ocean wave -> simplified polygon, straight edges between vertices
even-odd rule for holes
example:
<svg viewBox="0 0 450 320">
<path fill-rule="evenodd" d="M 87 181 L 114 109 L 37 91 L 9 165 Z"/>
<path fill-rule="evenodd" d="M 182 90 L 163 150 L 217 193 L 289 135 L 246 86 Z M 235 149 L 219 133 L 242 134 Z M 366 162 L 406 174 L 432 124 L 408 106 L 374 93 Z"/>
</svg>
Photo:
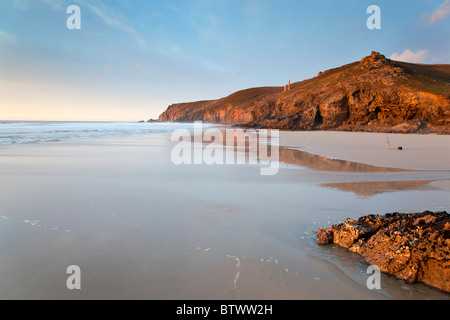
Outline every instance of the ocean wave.
<svg viewBox="0 0 450 320">
<path fill-rule="evenodd" d="M 0 145 L 23 144 L 34 144 L 42 142 L 58 142 L 70 140 L 111 137 L 117 137 L 139 135 L 144 135 L 156 133 L 172 132 L 177 129 L 193 129 L 193 123 L 150 123 L 100 122 L 16 122 L 4 121 L 0 123 Z"/>
</svg>

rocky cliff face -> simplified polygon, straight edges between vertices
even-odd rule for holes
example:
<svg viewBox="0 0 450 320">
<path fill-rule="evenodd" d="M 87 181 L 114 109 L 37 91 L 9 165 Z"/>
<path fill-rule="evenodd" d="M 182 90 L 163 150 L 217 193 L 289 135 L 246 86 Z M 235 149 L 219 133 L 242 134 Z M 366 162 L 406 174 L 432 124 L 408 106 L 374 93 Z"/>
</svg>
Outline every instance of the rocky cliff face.
<svg viewBox="0 0 450 320">
<path fill-rule="evenodd" d="M 246 127 L 267 128 L 286 130 L 342 130 L 392 132 L 410 133 L 415 132 L 429 132 L 450 133 L 450 65 L 420 65 L 391 61 L 375 51 L 360 61 L 321 73 L 315 78 L 292 84 L 290 91 L 285 92 L 283 87 L 254 88 L 238 92 L 224 99 L 171 105 L 160 117 L 159 121 L 201 121 L 217 123 L 239 124 Z"/>
</svg>

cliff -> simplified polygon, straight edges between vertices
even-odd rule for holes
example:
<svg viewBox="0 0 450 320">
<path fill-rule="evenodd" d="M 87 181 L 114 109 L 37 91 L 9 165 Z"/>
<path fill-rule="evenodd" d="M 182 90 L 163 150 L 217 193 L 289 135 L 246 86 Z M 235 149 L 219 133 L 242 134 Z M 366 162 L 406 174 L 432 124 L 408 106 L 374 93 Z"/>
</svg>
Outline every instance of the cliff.
<svg viewBox="0 0 450 320">
<path fill-rule="evenodd" d="M 222 99 L 172 105 L 159 117 L 159 121 L 201 121 L 215 123 L 235 124 L 246 127 L 279 129 L 284 130 L 338 130 L 361 131 L 396 132 L 406 133 L 421 132 L 450 133 L 450 65 L 426 65 L 405 63 L 390 60 L 375 52 L 359 61 L 320 73 L 314 78 L 291 84 L 289 91 L 282 87 L 266 87 L 243 90 Z"/>
</svg>

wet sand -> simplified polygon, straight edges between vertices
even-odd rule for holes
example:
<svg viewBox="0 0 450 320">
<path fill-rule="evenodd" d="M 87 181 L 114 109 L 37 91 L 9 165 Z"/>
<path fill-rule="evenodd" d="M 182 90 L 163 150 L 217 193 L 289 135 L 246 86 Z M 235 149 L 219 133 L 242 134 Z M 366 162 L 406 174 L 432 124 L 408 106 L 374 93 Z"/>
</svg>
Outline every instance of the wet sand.
<svg viewBox="0 0 450 320">
<path fill-rule="evenodd" d="M 376 160 L 369 156 L 389 151 L 377 145 L 376 139 L 364 142 L 364 133 L 347 136 L 362 144 L 367 152 L 363 152 L 335 133 L 306 136 L 302 133 L 281 133 L 281 144 L 318 154 L 323 158 L 287 151 L 281 159 L 281 168 L 277 176 L 261 176 L 257 165 L 173 165 L 170 158 L 173 145 L 166 133 L 146 136 L 10 146 L 0 151 L 0 299 L 266 299 L 450 299 L 448 295 L 420 284 L 411 285 L 382 274 L 382 290 L 371 291 L 365 286 L 367 264 L 358 256 L 336 247 L 323 248 L 316 245 L 314 232 L 320 228 L 370 213 L 409 212 L 428 210 L 448 210 L 450 206 L 450 191 L 448 162 L 440 165 L 435 157 L 443 158 L 447 140 L 430 135 L 426 159 L 405 159 L 404 165 L 394 165 L 398 159 L 390 155 Z M 66 288 L 66 267 L 74 264 L 80 266 L 82 274 L 82 290 L 71 291 Z M 396 188 L 380 188 L 379 183 L 397 181 Z M 376 185 L 353 188 L 342 184 L 370 183 Z M 399 181 L 411 181 L 411 185 L 403 186 Z M 402 169 L 437 170 L 416 172 Z M 330 157 L 348 162 L 335 162 Z"/>
<path fill-rule="evenodd" d="M 314 154 L 336 159 L 345 160 L 382 167 L 398 168 L 418 170 L 450 170 L 450 136 L 446 135 L 425 135 L 413 134 L 409 135 L 399 134 L 367 133 L 339 132 L 280 132 L 280 145 L 293 147 Z M 402 151 L 398 150 L 398 147 L 403 147 Z"/>
</svg>

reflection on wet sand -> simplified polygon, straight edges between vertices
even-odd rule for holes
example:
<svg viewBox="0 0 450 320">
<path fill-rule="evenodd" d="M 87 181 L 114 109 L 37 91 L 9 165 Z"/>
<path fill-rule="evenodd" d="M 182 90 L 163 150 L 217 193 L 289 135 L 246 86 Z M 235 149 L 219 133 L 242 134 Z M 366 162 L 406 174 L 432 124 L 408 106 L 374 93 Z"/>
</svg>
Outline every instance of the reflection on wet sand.
<svg viewBox="0 0 450 320">
<path fill-rule="evenodd" d="M 379 181 L 357 182 L 337 183 L 333 183 L 323 184 L 320 186 L 338 189 L 342 191 L 348 192 L 352 192 L 357 195 L 363 197 L 369 197 L 380 193 L 420 189 L 424 190 L 429 190 L 434 189 L 430 184 L 435 180 L 425 180 L 421 181 Z"/>
<path fill-rule="evenodd" d="M 296 165 L 308 168 L 313 170 L 341 172 L 404 172 L 412 170 L 393 168 L 379 167 L 355 162 L 328 158 L 299 150 L 280 147 L 280 161 L 289 165 Z"/>
<path fill-rule="evenodd" d="M 280 148 L 280 161 L 289 164 L 297 165 L 314 170 L 324 171 L 373 173 L 382 172 L 414 172 L 411 170 L 392 168 L 380 167 L 354 162 L 328 158 L 293 149 L 284 148 Z M 411 181 L 364 181 L 337 183 L 332 183 L 322 184 L 320 186 L 338 189 L 347 192 L 352 192 L 357 195 L 363 197 L 369 197 L 380 193 L 401 191 L 419 189 L 425 189 L 429 190 L 434 188 L 429 185 L 436 180 L 415 180 Z"/>
<path fill-rule="evenodd" d="M 279 146 L 279 161 L 288 165 L 292 165 L 307 168 L 316 171 L 353 173 L 367 173 L 371 174 L 382 173 L 405 173 L 409 172 L 414 173 L 420 171 L 397 168 L 382 167 L 355 162 L 337 159 L 332 159 L 288 147 Z M 381 181 L 359 181 L 347 182 L 329 183 L 321 184 L 322 187 L 334 188 L 346 192 L 352 192 L 358 196 L 367 197 L 382 193 L 419 189 L 426 190 L 434 189 L 430 184 L 438 180 L 411 180 L 407 181 L 403 180 L 397 181 L 393 179 L 389 181 Z M 228 147 L 234 147 L 235 152 L 245 152 L 249 158 L 249 152 L 258 152 L 258 148 L 249 148 L 249 141 L 238 147 L 237 141 L 245 139 L 247 135 L 251 139 L 255 139 L 255 133 L 248 131 L 237 131 L 241 134 L 236 135 L 234 141 L 228 141 L 224 140 L 219 142 Z M 271 141 L 268 139 L 269 151 Z M 212 142 L 203 140 L 204 144 Z M 403 175 L 401 179 L 406 179 Z"/>
<path fill-rule="evenodd" d="M 295 165 L 308 168 L 313 170 L 341 172 L 402 172 L 413 171 L 404 169 L 381 167 L 355 162 L 336 159 L 332 159 L 288 147 L 279 146 L 279 161 L 289 165 Z M 250 130 L 236 130 L 234 133 L 234 140 L 228 141 L 225 130 L 219 130 L 222 134 L 221 141 L 213 141 L 206 139 L 202 136 L 200 137 L 192 136 L 191 141 L 201 141 L 205 144 L 218 143 L 229 148 L 234 147 L 235 152 L 244 152 L 247 154 L 254 151 L 258 157 L 259 153 L 259 145 L 254 143 L 252 148 L 249 140 L 258 141 L 258 132 Z M 271 136 L 264 137 L 265 141 L 268 145 L 268 152 L 271 153 Z"/>
</svg>

